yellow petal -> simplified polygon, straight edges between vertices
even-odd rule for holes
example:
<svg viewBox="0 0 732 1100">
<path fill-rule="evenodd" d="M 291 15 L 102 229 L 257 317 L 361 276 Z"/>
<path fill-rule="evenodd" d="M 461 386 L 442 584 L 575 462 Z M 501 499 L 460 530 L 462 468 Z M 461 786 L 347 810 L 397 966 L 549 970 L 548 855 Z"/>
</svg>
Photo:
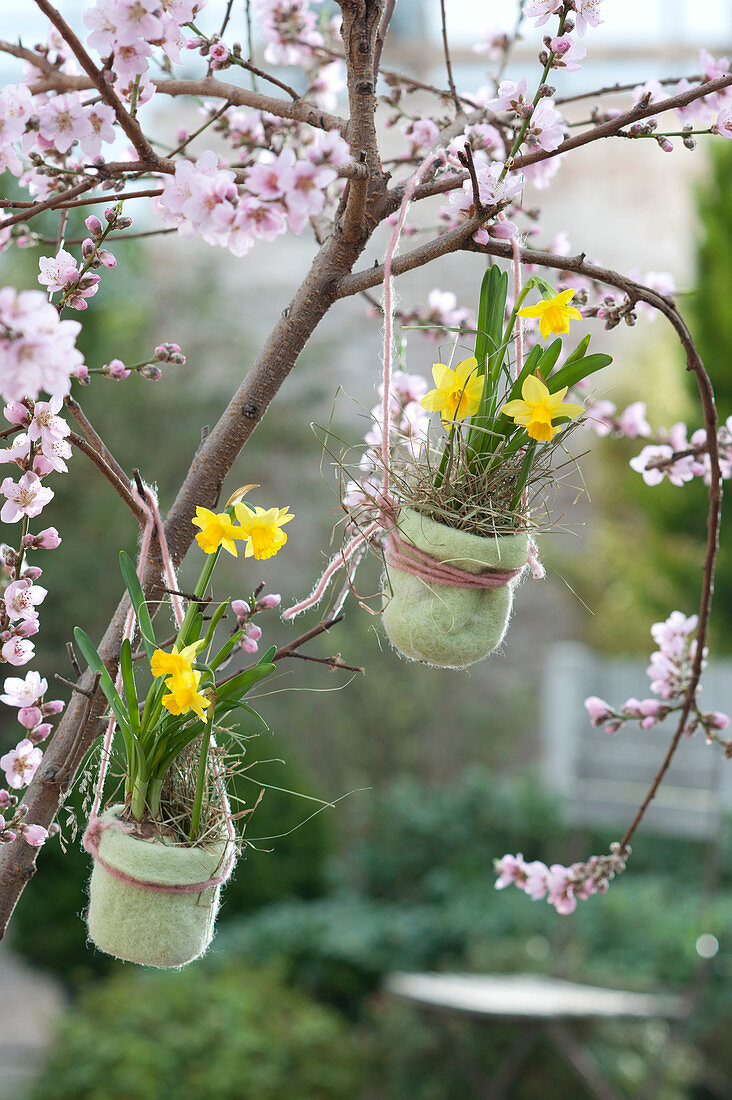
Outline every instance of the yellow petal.
<svg viewBox="0 0 732 1100">
<path fill-rule="evenodd" d="M 433 364 L 432 373 L 435 384 L 438 389 L 447 388 L 453 385 L 454 381 L 454 372 L 447 366 L 441 363 Z"/>
<path fill-rule="evenodd" d="M 530 411 L 526 403 L 522 400 L 518 399 L 514 399 L 506 403 L 501 407 L 500 412 L 505 415 L 511 417 L 518 415 L 526 414 L 530 415 Z"/>
<path fill-rule="evenodd" d="M 585 410 L 583 405 L 574 403 L 565 403 L 560 407 L 559 412 L 562 415 L 572 417 L 580 416 Z"/>
<path fill-rule="evenodd" d="M 549 396 L 549 392 L 545 384 L 535 375 L 529 375 L 524 381 L 522 387 L 522 396 L 525 402 L 534 405 L 543 402 Z"/>
<path fill-rule="evenodd" d="M 568 387 L 564 387 L 554 393 L 551 393 L 547 399 L 549 406 L 553 408 L 558 407 L 561 403 L 568 390 Z"/>
<path fill-rule="evenodd" d="M 560 306 L 565 306 L 574 296 L 576 292 L 574 289 L 569 288 L 555 296 L 552 300 L 553 304 Z"/>
<path fill-rule="evenodd" d="M 534 306 L 526 307 L 519 310 L 518 316 L 533 318 L 541 317 L 545 310 L 547 304 L 543 301 Z"/>
<path fill-rule="evenodd" d="M 444 408 L 446 401 L 446 391 L 441 389 L 433 389 L 426 394 L 421 400 L 420 405 L 426 410 L 431 412 L 440 411 Z"/>
<path fill-rule="evenodd" d="M 466 359 L 460 362 L 455 369 L 455 383 L 459 386 L 464 387 L 468 381 L 477 371 L 478 365 L 477 360 L 474 356 Z"/>
</svg>

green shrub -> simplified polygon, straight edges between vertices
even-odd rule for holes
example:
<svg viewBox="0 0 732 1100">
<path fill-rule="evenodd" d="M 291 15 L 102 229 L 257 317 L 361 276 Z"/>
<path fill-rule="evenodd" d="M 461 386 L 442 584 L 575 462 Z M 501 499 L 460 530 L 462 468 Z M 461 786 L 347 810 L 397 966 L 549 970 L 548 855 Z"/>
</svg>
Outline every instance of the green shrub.
<svg viewBox="0 0 732 1100">
<path fill-rule="evenodd" d="M 102 1096 L 123 1100 L 179 1100 L 182 1094 L 202 1100 L 280 1100 L 284 1096 L 313 1100 L 346 1100 L 357 1095 L 363 1071 L 357 1042 L 337 1014 L 283 985 L 274 975 L 240 963 L 210 967 L 196 966 L 178 973 L 124 972 L 84 995 L 63 1021 L 46 1066 L 31 1095 L 31 1100 L 101 1100 Z"/>
</svg>

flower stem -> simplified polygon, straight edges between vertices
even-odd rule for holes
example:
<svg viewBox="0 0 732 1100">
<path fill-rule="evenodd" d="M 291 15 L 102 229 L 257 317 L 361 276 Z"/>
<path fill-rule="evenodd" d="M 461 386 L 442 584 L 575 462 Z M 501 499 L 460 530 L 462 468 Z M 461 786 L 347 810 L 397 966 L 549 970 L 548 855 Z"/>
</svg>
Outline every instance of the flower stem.
<svg viewBox="0 0 732 1100">
<path fill-rule="evenodd" d="M 220 547 L 212 554 L 208 555 L 194 590 L 193 596 L 203 598 L 210 582 L 221 551 Z M 190 643 L 192 639 L 188 637 L 194 619 L 198 611 L 198 603 L 194 600 L 189 602 L 184 619 L 177 636 L 176 645 L 179 649 Z"/>
<path fill-rule="evenodd" d="M 211 738 L 211 732 L 216 703 L 216 692 L 211 691 L 211 704 L 209 710 L 209 718 L 201 735 L 201 744 L 196 788 L 191 818 L 191 824 L 189 834 L 191 841 L 195 841 L 199 831 L 203 797 L 206 781 L 207 767 Z"/>
</svg>

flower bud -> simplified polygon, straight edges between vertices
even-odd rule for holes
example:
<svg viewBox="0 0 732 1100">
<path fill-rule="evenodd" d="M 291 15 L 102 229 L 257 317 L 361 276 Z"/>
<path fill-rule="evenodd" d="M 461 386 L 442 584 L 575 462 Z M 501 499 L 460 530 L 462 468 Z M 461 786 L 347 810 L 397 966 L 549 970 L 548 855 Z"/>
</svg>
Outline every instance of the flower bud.
<svg viewBox="0 0 732 1100">
<path fill-rule="evenodd" d="M 280 605 L 281 601 L 281 594 L 269 594 L 262 597 L 258 602 L 261 609 L 271 609 Z"/>
<path fill-rule="evenodd" d="M 29 425 L 31 418 L 31 414 L 27 407 L 22 403 L 17 401 L 11 401 L 3 408 L 3 413 L 5 417 L 11 424 L 20 425 Z"/>
<path fill-rule="evenodd" d="M 36 726 L 41 723 L 43 715 L 39 707 L 35 706 L 21 708 L 18 712 L 18 721 L 27 729 L 31 730 Z"/>
<path fill-rule="evenodd" d="M 33 541 L 35 549 L 43 549 L 52 550 L 58 548 L 62 540 L 59 535 L 57 530 L 52 526 L 41 531 L 35 536 Z"/>
<path fill-rule="evenodd" d="M 159 368 L 156 367 L 151 364 L 148 364 L 140 368 L 139 372 L 142 376 L 151 381 L 158 381 L 162 378 L 162 373 Z"/>
<path fill-rule="evenodd" d="M 240 620 L 247 618 L 250 612 L 250 607 L 248 602 L 244 600 L 238 599 L 232 601 L 230 606 L 232 611 L 237 617 Z"/>
<path fill-rule="evenodd" d="M 52 731 L 53 727 L 51 723 L 41 723 L 28 732 L 28 738 L 35 746 L 45 741 Z"/>
<path fill-rule="evenodd" d="M 41 709 L 44 716 L 59 714 L 64 710 L 65 704 L 62 700 L 51 700 L 42 704 Z"/>
<path fill-rule="evenodd" d="M 85 219 L 85 224 L 92 237 L 96 239 L 101 238 L 103 231 L 102 223 L 95 215 L 91 215 Z"/>
<path fill-rule="evenodd" d="M 118 380 L 122 380 L 128 378 L 132 372 L 125 367 L 124 363 L 119 359 L 115 358 L 108 363 L 108 371 L 109 377 Z"/>
</svg>

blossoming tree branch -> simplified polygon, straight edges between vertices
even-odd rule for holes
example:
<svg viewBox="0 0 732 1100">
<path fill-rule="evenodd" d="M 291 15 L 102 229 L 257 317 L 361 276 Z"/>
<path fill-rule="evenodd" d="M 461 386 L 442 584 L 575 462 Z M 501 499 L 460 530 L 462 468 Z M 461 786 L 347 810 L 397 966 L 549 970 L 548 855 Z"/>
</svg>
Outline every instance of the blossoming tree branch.
<svg viewBox="0 0 732 1100">
<path fill-rule="evenodd" d="M 385 66 L 396 0 L 246 0 L 248 41 L 235 41 L 230 0 L 92 0 L 75 26 L 48 0 L 33 0 L 48 29 L 43 42 L 0 41 L 0 49 L 17 63 L 17 79 L 0 92 L 0 167 L 26 197 L 0 199 L 0 249 L 31 249 L 38 257 L 37 286 L 0 288 L 0 392 L 5 403 L 2 567 L 0 658 L 9 667 L 0 699 L 18 718 L 23 736 L 0 761 L 0 936 L 5 930 L 63 798 L 90 749 L 101 742 L 102 763 L 85 844 L 95 861 L 89 922 L 93 939 L 107 951 L 158 965 L 176 965 L 204 951 L 236 841 L 217 741 L 252 684 L 334 622 L 362 555 L 376 551 L 385 561 L 384 626 L 397 651 L 428 663 L 460 668 L 491 653 L 505 633 L 518 579 L 542 576 L 536 518 L 558 449 L 578 428 L 648 441 L 632 464 L 648 485 L 704 479 L 710 502 L 699 604 L 654 625 L 651 697 L 618 704 L 588 699 L 589 718 L 612 733 L 627 721 L 646 728 L 673 715 L 677 726 L 652 786 L 624 836 L 604 855 L 564 868 L 507 856 L 498 863 L 498 886 L 513 884 L 567 913 L 626 866 L 631 840 L 684 734 L 698 732 L 730 753 L 725 716 L 699 707 L 724 481 L 732 469 L 732 425 L 718 426 L 712 387 L 667 278 L 613 271 L 572 252 L 565 235 L 545 242 L 536 221 L 535 193 L 562 179 L 562 162 L 576 149 L 599 140 L 652 141 L 660 153 L 732 137 L 732 78 L 729 62 L 702 50 L 698 73 L 557 97 L 552 79 L 581 69 L 603 14 L 601 0 L 528 0 L 511 34 L 489 34 L 474 45 L 490 71 L 482 88 L 459 88 L 450 53 L 449 11 L 440 3 L 445 81 L 437 87 Z M 313 263 L 198 453 L 163 521 L 154 491 L 121 467 L 81 407 L 86 384 L 144 385 L 185 364 L 183 350 L 164 333 L 145 362 L 130 364 L 110 345 L 104 363 L 85 363 L 76 343 L 82 325 L 115 274 L 117 240 L 171 231 L 244 257 L 293 234 L 313 237 Z M 286 619 L 315 607 L 337 575 L 342 586 L 327 618 L 255 660 L 263 631 L 253 619 L 280 603 L 272 593 L 211 602 L 213 569 L 221 551 L 265 560 L 285 547 L 291 513 L 248 485 L 219 507 L 222 484 L 325 314 L 353 295 L 363 295 L 385 328 L 382 388 L 360 464 L 344 494 L 345 544 L 311 594 L 285 610 Z M 44 553 L 64 549 L 53 506 L 53 486 L 76 450 L 84 454 L 126 504 L 142 538 L 139 562 L 121 557 L 120 605 L 101 640 L 75 630 L 81 668 L 67 704 L 48 698 L 48 684 L 31 666 L 47 590 L 39 583 Z M 588 350 L 592 325 L 613 328 L 655 310 L 673 326 L 699 389 L 700 423 L 654 433 L 645 408 L 591 400 L 587 379 L 611 360 Z M 133 886 L 168 908 L 196 895 L 210 898 L 208 926 L 190 925 L 187 943 L 144 942 L 111 920 Z M 477 309 L 436 288 L 425 302 L 394 309 L 392 279 L 455 252 L 474 253 Z M 474 355 L 432 366 L 433 381 L 392 368 L 395 322 L 421 326 L 427 337 L 475 342 Z M 208 852 L 210 866 L 178 881 L 155 878 L 148 856 L 162 836 L 185 852 Z M 185 600 L 176 589 L 175 570 L 195 539 L 204 564 L 196 591 Z M 104 774 L 112 752 L 124 762 L 120 805 L 102 809 Z M 536 60 L 517 81 L 503 77 L 518 37 L 535 45 Z M 169 152 L 156 132 L 167 105 L 189 113 Z M 383 264 L 358 263 L 379 226 L 389 242 Z M 164 639 L 153 611 L 168 599 L 176 626 L 174 639 Z M 88 237 L 66 239 L 71 210 L 83 211 Z M 35 227 L 40 214 L 56 217 L 56 238 L 43 237 Z M 410 204 L 428 208 L 418 230 L 407 225 Z M 397 148 L 387 162 L 381 150 L 386 129 Z M 568 104 L 591 107 L 570 124 Z M 251 663 L 221 678 L 232 659 Z"/>
</svg>

